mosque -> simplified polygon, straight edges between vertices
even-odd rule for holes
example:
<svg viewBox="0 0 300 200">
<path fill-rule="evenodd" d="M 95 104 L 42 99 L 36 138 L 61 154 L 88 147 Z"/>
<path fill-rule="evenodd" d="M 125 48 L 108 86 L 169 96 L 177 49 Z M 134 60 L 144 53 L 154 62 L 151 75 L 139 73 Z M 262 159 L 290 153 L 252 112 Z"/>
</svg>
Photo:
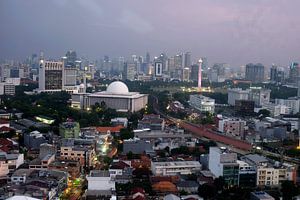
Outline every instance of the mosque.
<svg viewBox="0 0 300 200">
<path fill-rule="evenodd" d="M 114 81 L 107 87 L 106 91 L 104 91 L 93 93 L 77 93 L 72 94 L 72 100 L 71 107 L 80 109 L 84 109 L 88 110 L 97 103 L 101 104 L 103 101 L 107 107 L 117 110 L 119 112 L 135 112 L 145 108 L 148 102 L 148 94 L 141 94 L 137 92 L 129 92 L 128 88 L 124 82 L 118 81 Z"/>
</svg>

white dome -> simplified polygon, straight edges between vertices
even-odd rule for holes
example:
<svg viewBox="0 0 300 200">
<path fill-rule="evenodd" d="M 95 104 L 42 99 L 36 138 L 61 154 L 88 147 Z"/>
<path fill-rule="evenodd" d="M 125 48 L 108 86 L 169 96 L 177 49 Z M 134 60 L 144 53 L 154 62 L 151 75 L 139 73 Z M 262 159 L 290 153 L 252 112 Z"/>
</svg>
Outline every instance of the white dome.
<svg viewBox="0 0 300 200">
<path fill-rule="evenodd" d="M 107 88 L 106 91 L 113 94 L 124 94 L 129 93 L 128 87 L 123 82 L 119 81 L 114 81 L 116 82 L 112 82 Z"/>
</svg>

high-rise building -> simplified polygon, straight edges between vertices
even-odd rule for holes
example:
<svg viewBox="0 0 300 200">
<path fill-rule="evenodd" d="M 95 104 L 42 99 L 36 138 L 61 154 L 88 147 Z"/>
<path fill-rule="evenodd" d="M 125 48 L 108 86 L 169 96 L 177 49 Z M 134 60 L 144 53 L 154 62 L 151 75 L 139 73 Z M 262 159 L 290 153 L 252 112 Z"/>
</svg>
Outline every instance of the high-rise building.
<svg viewBox="0 0 300 200">
<path fill-rule="evenodd" d="M 174 70 L 172 79 L 173 78 L 181 80 L 182 76 L 184 61 L 183 55 L 181 54 L 179 54 L 175 56 L 174 59 Z"/>
<path fill-rule="evenodd" d="M 62 90 L 63 88 L 63 79 L 64 63 L 61 61 L 47 61 L 42 58 L 41 58 L 39 66 L 39 90 L 42 91 L 49 91 Z"/>
<path fill-rule="evenodd" d="M 208 68 L 208 61 L 206 57 L 203 57 L 201 58 L 202 62 L 202 69 L 205 70 Z"/>
<path fill-rule="evenodd" d="M 163 73 L 163 66 L 162 62 L 156 61 L 155 64 L 155 76 L 157 77 L 161 77 Z"/>
<path fill-rule="evenodd" d="M 135 78 L 136 72 L 137 74 L 136 68 L 136 64 L 131 62 L 126 62 L 124 65 L 124 72 L 123 76 L 124 74 L 123 79 L 126 80 L 134 80 Z"/>
<path fill-rule="evenodd" d="M 183 75 L 182 80 L 187 82 L 190 81 L 190 68 L 186 67 L 183 69 Z"/>
<path fill-rule="evenodd" d="M 285 80 L 284 73 L 283 69 L 280 68 L 274 65 L 273 64 L 270 70 L 270 81 L 273 83 L 284 83 L 284 78 Z"/>
<path fill-rule="evenodd" d="M 254 65 L 254 64 L 251 63 L 246 65 L 246 70 L 245 79 L 253 82 L 254 83 L 259 83 L 264 81 L 264 67 L 263 65 L 259 63 Z"/>
<path fill-rule="evenodd" d="M 299 75 L 300 75 L 300 67 L 298 63 L 296 62 L 292 62 L 290 66 L 289 75 L 289 82 L 293 83 L 297 83 Z"/>
<path fill-rule="evenodd" d="M 184 67 L 190 67 L 191 65 L 191 52 L 186 52 L 184 55 Z"/>
<path fill-rule="evenodd" d="M 69 50 L 66 54 L 66 59 L 65 63 L 66 62 L 65 64 L 66 66 L 71 65 L 69 66 L 74 66 L 77 64 L 75 63 L 77 59 L 77 55 L 75 51 L 70 50 L 70 52 Z"/>
<path fill-rule="evenodd" d="M 151 61 L 150 53 L 148 51 L 146 54 L 146 62 L 148 65 Z"/>
<path fill-rule="evenodd" d="M 191 69 L 190 80 L 194 81 L 198 81 L 198 79 L 199 65 L 197 64 L 193 64 L 191 67 Z"/>
</svg>

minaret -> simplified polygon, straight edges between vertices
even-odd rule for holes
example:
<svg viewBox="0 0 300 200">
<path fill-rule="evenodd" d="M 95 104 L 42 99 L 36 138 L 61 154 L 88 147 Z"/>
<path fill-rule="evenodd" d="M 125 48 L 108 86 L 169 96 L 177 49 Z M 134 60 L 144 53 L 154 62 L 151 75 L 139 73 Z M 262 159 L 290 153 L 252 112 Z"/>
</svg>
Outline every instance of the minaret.
<svg viewBox="0 0 300 200">
<path fill-rule="evenodd" d="M 198 64 L 199 62 L 198 76 L 198 91 L 201 92 L 202 84 L 201 86 L 202 78 L 202 61 L 203 63 L 202 59 L 199 59 Z"/>
</svg>

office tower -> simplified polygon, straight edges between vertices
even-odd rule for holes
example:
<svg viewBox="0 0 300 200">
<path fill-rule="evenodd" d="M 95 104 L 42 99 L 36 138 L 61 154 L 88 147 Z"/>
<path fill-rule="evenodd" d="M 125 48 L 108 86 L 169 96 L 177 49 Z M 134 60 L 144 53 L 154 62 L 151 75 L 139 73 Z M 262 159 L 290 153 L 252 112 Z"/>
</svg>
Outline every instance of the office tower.
<svg viewBox="0 0 300 200">
<path fill-rule="evenodd" d="M 262 64 L 258 63 L 259 64 L 253 64 L 251 63 L 246 65 L 246 70 L 245 79 L 250 81 L 254 83 L 259 83 L 264 81 L 264 66 Z"/>
<path fill-rule="evenodd" d="M 173 78 L 181 80 L 182 76 L 184 62 L 183 61 L 183 55 L 181 54 L 179 54 L 175 56 L 174 59 L 174 71 L 172 75 L 170 76 Z"/>
<path fill-rule="evenodd" d="M 184 81 L 188 81 L 186 82 L 190 81 L 190 68 L 186 67 L 183 69 L 183 75 L 182 80 Z"/>
<path fill-rule="evenodd" d="M 163 66 L 162 62 L 158 61 L 156 61 L 155 64 L 155 76 L 157 77 L 161 77 L 163 73 Z"/>
<path fill-rule="evenodd" d="M 184 67 L 190 67 L 191 65 L 191 52 L 186 52 L 184 55 Z"/>
<path fill-rule="evenodd" d="M 168 64 L 167 62 L 168 66 L 168 71 L 171 77 L 173 78 L 175 73 L 175 57 L 172 57 L 168 58 Z"/>
<path fill-rule="evenodd" d="M 203 57 L 201 58 L 202 62 L 202 70 L 206 70 L 208 67 L 208 61 L 206 57 Z"/>
<path fill-rule="evenodd" d="M 270 81 L 273 83 L 283 83 L 284 81 L 284 73 L 283 69 L 280 68 L 274 65 L 273 64 L 270 70 Z"/>
<path fill-rule="evenodd" d="M 277 77 L 276 79 L 277 73 L 277 66 L 276 66 L 273 64 L 270 70 L 270 81 L 273 82 L 277 82 Z"/>
<path fill-rule="evenodd" d="M 198 79 L 199 65 L 197 64 L 193 64 L 191 67 L 190 80 L 193 81 L 198 81 Z"/>
<path fill-rule="evenodd" d="M 298 63 L 294 62 L 292 62 L 290 66 L 289 77 L 289 82 L 292 83 L 297 83 L 298 77 L 300 74 L 300 67 Z"/>
<path fill-rule="evenodd" d="M 124 74 L 123 79 L 126 80 L 133 80 L 135 79 L 136 71 L 136 63 L 128 62 L 127 61 L 124 65 L 124 71 L 123 76 Z"/>
<path fill-rule="evenodd" d="M 76 65 L 77 55 L 75 51 L 69 50 L 66 54 L 65 66 L 74 66 Z"/>
<path fill-rule="evenodd" d="M 42 91 L 51 91 L 62 90 L 63 88 L 63 79 L 64 63 L 61 61 L 47 61 L 42 57 L 41 57 L 39 65 L 39 90 Z"/>
<path fill-rule="evenodd" d="M 148 51 L 146 54 L 146 62 L 148 65 L 151 61 L 150 53 Z"/>
<path fill-rule="evenodd" d="M 168 64 L 168 58 L 166 54 L 165 53 L 161 53 L 159 57 L 157 59 L 161 61 L 162 65 L 163 73 L 167 73 L 168 71 L 168 67 L 167 62 Z"/>
<path fill-rule="evenodd" d="M 198 90 L 201 91 L 202 83 L 201 84 L 202 80 L 202 60 L 201 59 L 197 62 L 199 63 L 198 72 Z"/>
</svg>

